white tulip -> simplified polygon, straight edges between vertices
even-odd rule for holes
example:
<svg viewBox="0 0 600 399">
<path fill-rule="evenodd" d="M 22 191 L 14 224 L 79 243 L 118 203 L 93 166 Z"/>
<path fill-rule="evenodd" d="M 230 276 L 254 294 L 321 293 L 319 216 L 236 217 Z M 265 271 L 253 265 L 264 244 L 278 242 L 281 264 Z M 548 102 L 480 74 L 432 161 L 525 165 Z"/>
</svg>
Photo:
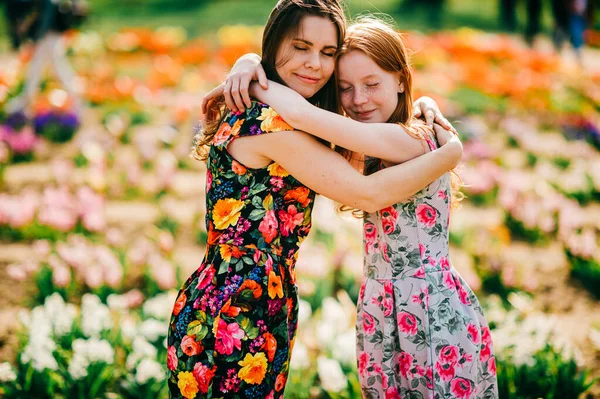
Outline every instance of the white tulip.
<svg viewBox="0 0 600 399">
<path fill-rule="evenodd" d="M 161 364 L 152 359 L 146 358 L 142 360 L 137 368 L 135 379 L 138 384 L 142 385 L 153 379 L 157 381 L 163 381 L 166 376 L 166 372 L 163 368 Z"/>
<path fill-rule="evenodd" d="M 318 373 L 323 389 L 329 392 L 339 392 L 347 387 L 347 379 L 339 363 L 335 360 L 327 358 L 323 356 L 319 356 L 317 359 L 317 363 Z"/>
<path fill-rule="evenodd" d="M 10 363 L 6 362 L 0 364 L 0 382 L 10 382 L 16 380 L 16 374 L 13 369 Z"/>
<path fill-rule="evenodd" d="M 168 332 L 168 325 L 166 322 L 153 319 L 148 319 L 143 322 L 139 328 L 139 332 L 149 341 L 153 342 L 164 336 L 166 336 Z"/>
<path fill-rule="evenodd" d="M 290 364 L 290 368 L 294 370 L 303 370 L 307 369 L 310 365 L 310 361 L 308 352 L 306 347 L 302 343 L 297 341 L 294 346 Z"/>
</svg>

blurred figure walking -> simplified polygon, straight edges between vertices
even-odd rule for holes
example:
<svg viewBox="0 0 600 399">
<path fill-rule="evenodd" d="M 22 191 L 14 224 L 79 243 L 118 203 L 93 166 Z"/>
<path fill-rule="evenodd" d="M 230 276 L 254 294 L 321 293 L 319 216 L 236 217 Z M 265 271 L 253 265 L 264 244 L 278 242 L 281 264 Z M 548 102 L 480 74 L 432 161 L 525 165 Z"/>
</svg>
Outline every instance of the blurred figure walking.
<svg viewBox="0 0 600 399">
<path fill-rule="evenodd" d="M 75 74 L 66 57 L 63 33 L 82 22 L 87 15 L 88 9 L 87 1 L 79 0 L 7 0 L 7 16 L 14 14 L 20 16 L 11 25 L 13 46 L 18 47 L 27 39 L 33 40 L 35 44 L 33 56 L 30 62 L 26 77 L 24 90 L 20 95 L 12 99 L 6 106 L 8 114 L 22 110 L 28 115 L 34 102 L 44 70 L 49 63 L 56 76 L 74 102 L 75 109 L 79 114 L 82 110 L 82 102 L 75 88 Z"/>
<path fill-rule="evenodd" d="M 552 0 L 552 7 L 554 19 L 553 41 L 557 51 L 561 51 L 565 41 L 569 39 L 572 45 L 579 63 L 582 64 L 582 57 L 581 50 L 585 42 L 584 33 L 588 26 L 593 26 L 594 20 L 594 1 L 590 0 Z"/>
</svg>

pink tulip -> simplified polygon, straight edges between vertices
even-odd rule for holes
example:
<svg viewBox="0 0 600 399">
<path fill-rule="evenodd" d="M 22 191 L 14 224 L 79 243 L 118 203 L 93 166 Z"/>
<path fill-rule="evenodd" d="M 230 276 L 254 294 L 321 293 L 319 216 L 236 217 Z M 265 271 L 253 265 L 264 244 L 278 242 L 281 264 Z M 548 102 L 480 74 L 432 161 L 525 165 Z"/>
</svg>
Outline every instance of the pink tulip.
<svg viewBox="0 0 600 399">
<path fill-rule="evenodd" d="M 85 239 L 77 239 L 76 236 L 71 236 L 68 243 L 59 243 L 56 248 L 59 256 L 75 269 L 80 270 L 84 270 L 86 265 L 89 263 L 92 256 L 90 249 Z"/>
<path fill-rule="evenodd" d="M 116 228 L 112 228 L 108 229 L 106 233 L 106 243 L 112 247 L 119 247 L 123 245 L 125 238 L 124 234 L 123 233 L 120 229 Z"/>
<path fill-rule="evenodd" d="M 150 260 L 151 273 L 152 277 L 157 283 L 160 289 L 166 290 L 171 288 L 175 288 L 177 284 L 174 269 L 171 263 L 157 255 L 154 255 Z"/>
<path fill-rule="evenodd" d="M 48 240 L 38 240 L 34 242 L 32 246 L 33 250 L 37 256 L 37 257 L 41 258 L 45 257 L 49 255 L 51 251 L 51 246 Z"/>
<path fill-rule="evenodd" d="M 91 213 L 84 214 L 82 219 L 82 223 L 85 228 L 86 229 L 91 232 L 100 232 L 105 229 L 107 224 L 105 214 L 101 212 L 89 212 Z"/>
<path fill-rule="evenodd" d="M 84 280 L 87 286 L 91 288 L 99 288 L 103 284 L 103 280 L 102 269 L 98 266 L 94 265 L 90 265 L 85 269 Z"/>
<path fill-rule="evenodd" d="M 57 159 L 52 162 L 52 171 L 57 182 L 61 185 L 67 184 L 70 180 L 74 169 L 74 165 L 72 161 L 64 159 Z"/>
<path fill-rule="evenodd" d="M 145 298 L 143 294 L 140 290 L 136 289 L 132 289 L 124 294 L 122 296 L 125 301 L 127 307 L 130 308 L 135 308 L 141 306 L 144 301 Z"/>
<path fill-rule="evenodd" d="M 52 276 L 53 282 L 57 287 L 64 288 L 70 284 L 71 280 L 71 271 L 68 267 L 64 266 L 61 266 L 53 268 L 53 274 Z"/>
<path fill-rule="evenodd" d="M 23 281 L 27 278 L 27 274 L 23 267 L 17 264 L 11 264 L 9 265 L 8 265 L 6 270 L 8 275 L 13 279 L 19 281 Z"/>
<path fill-rule="evenodd" d="M 117 288 L 121 284 L 123 276 L 123 269 L 117 257 L 108 247 L 102 246 L 98 246 L 95 250 L 96 259 L 103 271 L 104 278 L 107 284 L 108 285 L 113 288 Z"/>
<path fill-rule="evenodd" d="M 175 241 L 173 236 L 170 232 L 166 231 L 161 231 L 161 232 L 158 237 L 158 241 L 159 247 L 163 252 L 169 253 L 173 250 L 175 243 Z"/>
<path fill-rule="evenodd" d="M 172 152 L 166 151 L 165 152 L 161 152 L 156 162 L 155 167 L 159 182 L 162 187 L 168 187 L 171 183 L 177 169 L 177 160 Z"/>
<path fill-rule="evenodd" d="M 10 134 L 5 134 L 4 136 L 5 140 L 10 148 L 16 153 L 27 153 L 31 152 L 39 141 L 32 128 L 26 125 L 21 131 Z"/>
</svg>

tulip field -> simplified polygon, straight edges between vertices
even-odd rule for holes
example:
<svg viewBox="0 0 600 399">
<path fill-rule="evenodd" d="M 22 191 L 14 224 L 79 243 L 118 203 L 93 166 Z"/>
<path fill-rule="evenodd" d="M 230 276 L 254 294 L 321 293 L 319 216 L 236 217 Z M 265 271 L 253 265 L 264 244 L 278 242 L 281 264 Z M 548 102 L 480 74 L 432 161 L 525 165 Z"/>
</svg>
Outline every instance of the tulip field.
<svg viewBox="0 0 600 399">
<path fill-rule="evenodd" d="M 167 326 L 180 284 L 202 263 L 205 240 L 205 165 L 188 157 L 203 94 L 219 83 L 240 54 L 260 51 L 261 26 L 223 26 L 211 36 L 189 37 L 181 27 L 127 28 L 108 35 L 85 31 L 68 35 L 69 59 L 78 76 L 76 83 L 87 103 L 82 114 L 75 113 L 72 100 L 51 74 L 44 81 L 32 115 L 5 112 L 4 106 L 22 90 L 30 51 L 0 55 L 0 398 L 166 398 Z M 463 205 L 451 215 L 451 261 L 480 298 L 488 317 L 497 354 L 497 369 L 501 398 L 600 398 L 600 214 L 600 49 L 586 49 L 587 64 L 582 68 L 559 57 L 551 48 L 532 50 L 518 37 L 464 29 L 427 34 L 407 32 L 405 38 L 412 55 L 416 94 L 432 96 L 459 132 L 465 148 L 459 173 L 465 183 Z M 313 230 L 301 249 L 297 266 L 301 300 L 298 337 L 294 347 L 286 399 L 360 398 L 355 351 L 355 304 L 362 274 L 362 221 L 336 211 L 334 202 L 319 196 L 313 215 Z"/>
</svg>

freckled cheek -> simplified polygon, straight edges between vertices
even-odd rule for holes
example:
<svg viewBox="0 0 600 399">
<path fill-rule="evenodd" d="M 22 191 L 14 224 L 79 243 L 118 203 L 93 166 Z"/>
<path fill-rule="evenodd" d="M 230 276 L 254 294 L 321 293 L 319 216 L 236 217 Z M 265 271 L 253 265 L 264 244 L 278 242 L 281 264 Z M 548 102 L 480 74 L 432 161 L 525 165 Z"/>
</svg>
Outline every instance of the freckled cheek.
<svg viewBox="0 0 600 399">
<path fill-rule="evenodd" d="M 343 107 L 347 110 L 349 109 L 352 104 L 352 95 L 348 92 L 342 92 L 340 95 L 340 99 Z"/>
</svg>

